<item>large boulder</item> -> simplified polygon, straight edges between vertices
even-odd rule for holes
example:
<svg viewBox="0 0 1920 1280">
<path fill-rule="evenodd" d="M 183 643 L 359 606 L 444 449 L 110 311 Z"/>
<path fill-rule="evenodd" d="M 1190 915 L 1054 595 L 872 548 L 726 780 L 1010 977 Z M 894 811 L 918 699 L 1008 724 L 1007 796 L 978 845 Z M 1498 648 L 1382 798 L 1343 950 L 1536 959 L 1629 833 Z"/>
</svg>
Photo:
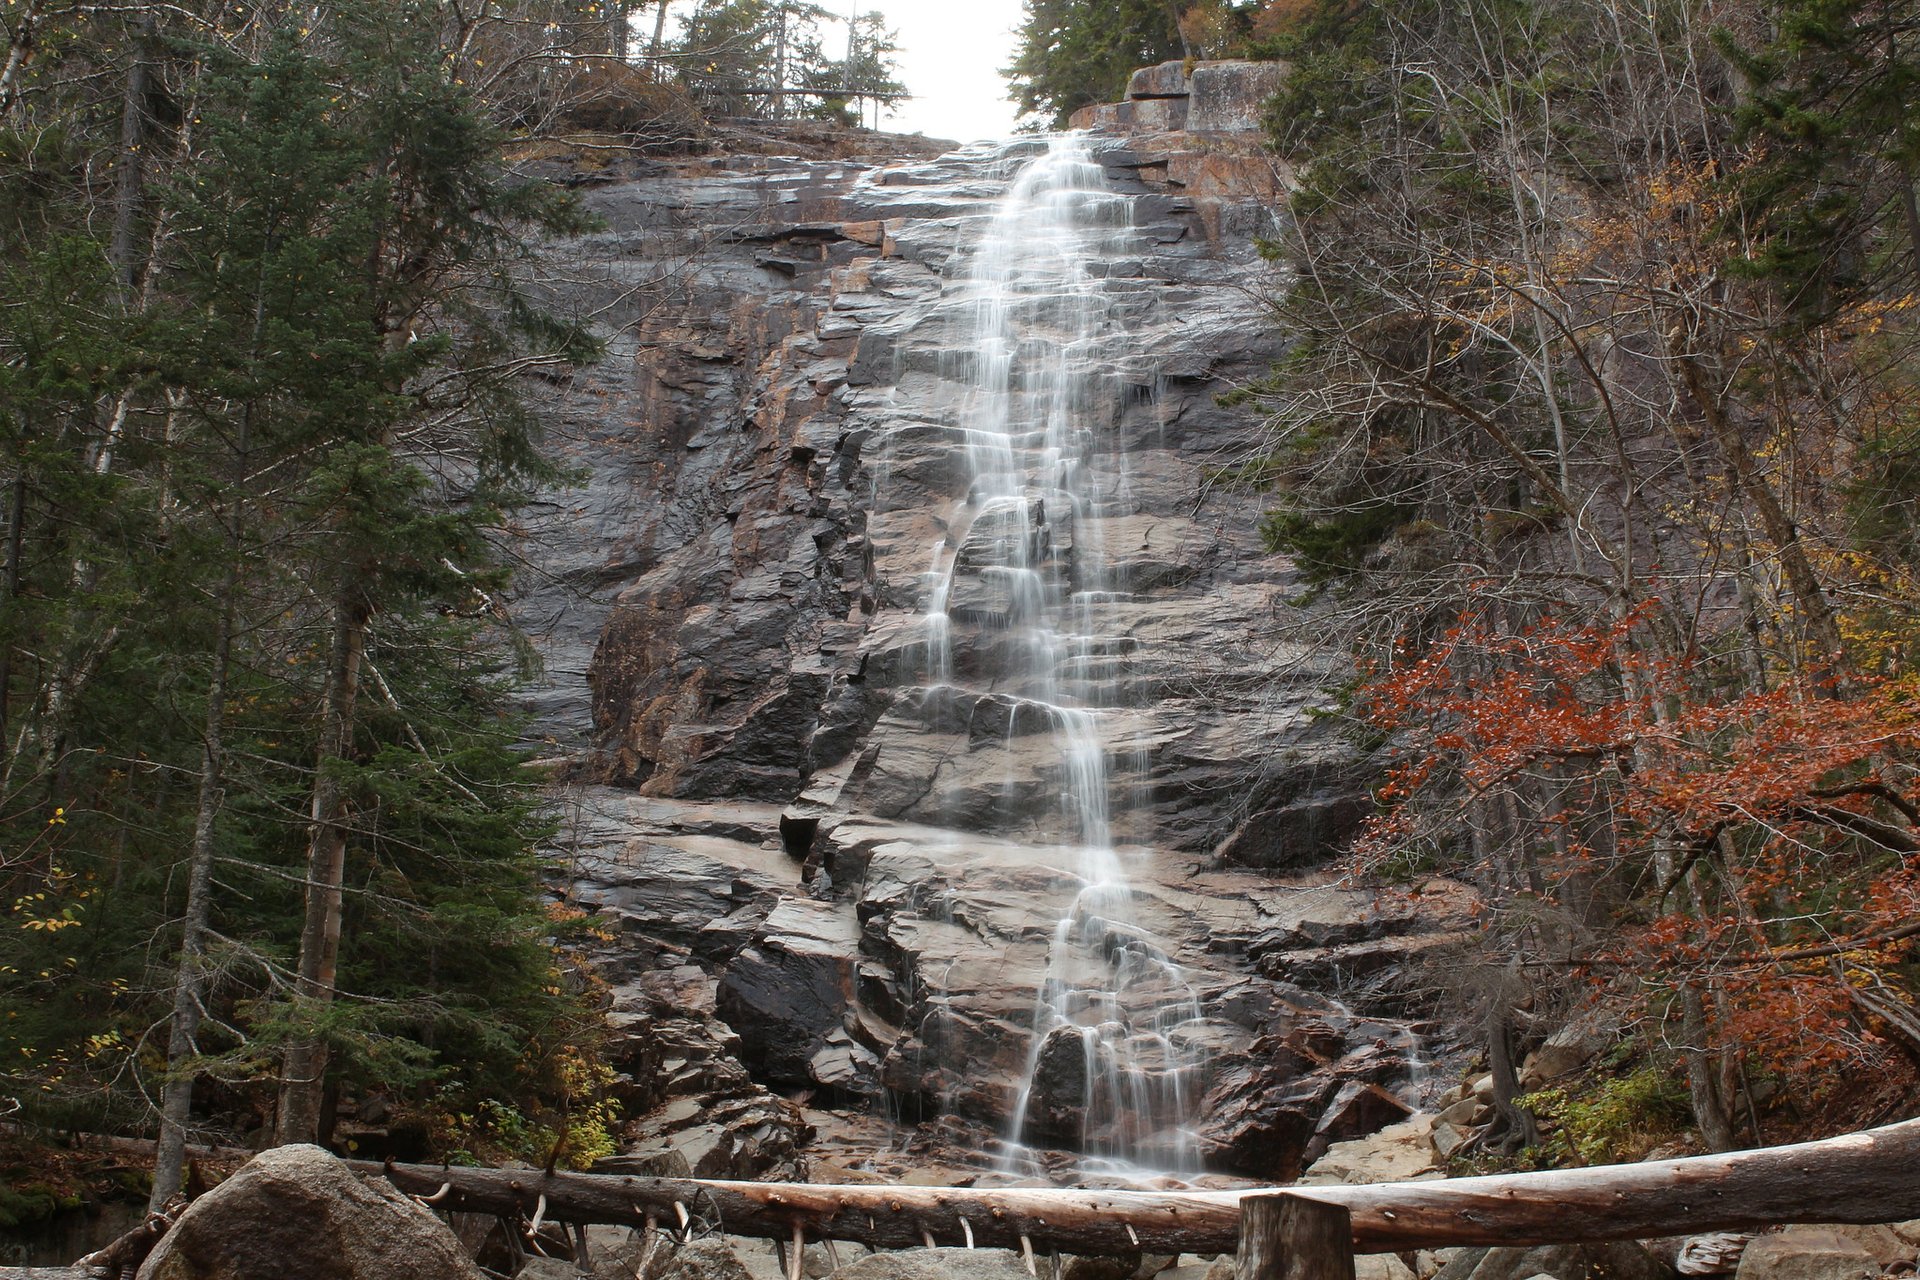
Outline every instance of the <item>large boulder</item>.
<svg viewBox="0 0 1920 1280">
<path fill-rule="evenodd" d="M 1131 100 L 1188 96 L 1191 92 L 1190 69 L 1187 62 L 1176 60 L 1135 70 L 1129 80 L 1127 95 Z"/>
<path fill-rule="evenodd" d="M 1023 1137 L 1070 1146 L 1077 1143 L 1086 1127 L 1089 1089 L 1089 1056 L 1087 1039 L 1080 1028 L 1065 1026 L 1052 1029 L 1042 1042 L 1032 1073 Z"/>
<path fill-rule="evenodd" d="M 263 1153 L 187 1209 L 139 1269 L 138 1280 L 387 1280 L 404 1275 L 412 1280 L 482 1280 L 483 1274 L 465 1255 L 451 1230 L 427 1209 L 384 1182 L 360 1178 L 335 1156 L 314 1145 L 293 1145 Z"/>
<path fill-rule="evenodd" d="M 1885 1268 L 1900 1270 L 1915 1270 L 1916 1259 L 1920 1259 L 1920 1222 L 1909 1222 L 1879 1225 L 1836 1225 L 1827 1229 L 1861 1246 Z"/>
<path fill-rule="evenodd" d="M 553 1258 L 537 1257 L 528 1260 L 514 1275 L 514 1280 L 580 1280 L 585 1273 L 572 1261 Z"/>
<path fill-rule="evenodd" d="M 1539 1048 L 1528 1055 L 1519 1072 L 1520 1084 L 1527 1090 L 1540 1089 L 1577 1072 L 1621 1040 L 1622 1028 L 1618 1016 L 1597 1008 L 1579 1013 L 1565 1025 L 1554 1031 Z"/>
<path fill-rule="evenodd" d="M 761 1079 L 797 1086 L 816 1084 L 854 1094 L 877 1092 L 870 1073 L 879 1064 L 863 1049 L 856 1051 L 844 1033 L 844 1017 L 854 995 L 855 959 L 859 950 L 859 925 L 852 912 L 832 903 L 790 897 L 779 900 L 751 945 L 734 958 L 721 977 L 717 1000 L 718 1013 L 741 1037 L 742 1057 Z"/>
<path fill-rule="evenodd" d="M 1151 1280 L 1173 1266 L 1178 1257 L 1168 1255 L 1136 1254 L 1114 1256 L 1070 1255 L 1063 1260 L 1059 1269 L 1059 1280 Z"/>
<path fill-rule="evenodd" d="M 1339 1084 L 1324 1071 L 1313 1071 L 1292 1079 L 1271 1071 L 1259 1054 L 1252 1059 L 1223 1070 L 1201 1106 L 1200 1137 L 1206 1164 L 1264 1180 L 1287 1182 L 1297 1178 L 1320 1115 Z"/>
</svg>

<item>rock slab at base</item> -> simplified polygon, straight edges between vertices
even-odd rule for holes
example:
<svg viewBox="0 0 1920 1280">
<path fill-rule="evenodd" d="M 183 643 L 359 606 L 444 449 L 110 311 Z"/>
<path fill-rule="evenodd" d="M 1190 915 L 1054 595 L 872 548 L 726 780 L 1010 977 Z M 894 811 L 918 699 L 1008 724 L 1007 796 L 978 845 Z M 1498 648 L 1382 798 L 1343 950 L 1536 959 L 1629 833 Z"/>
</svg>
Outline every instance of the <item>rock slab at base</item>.
<svg viewBox="0 0 1920 1280">
<path fill-rule="evenodd" d="M 466 1258 L 452 1232 L 428 1210 L 385 1183 L 364 1181 L 334 1156 L 316 1146 L 294 1145 L 263 1153 L 189 1207 L 140 1268 L 137 1280 L 394 1280 L 482 1280 L 482 1273 Z"/>
<path fill-rule="evenodd" d="M 515 1273 L 514 1280 L 580 1280 L 585 1273 L 574 1262 L 553 1258 L 532 1258 Z"/>
<path fill-rule="evenodd" d="M 707 1238 L 694 1241 L 672 1250 L 657 1252 L 643 1280 L 753 1280 L 750 1274 L 725 1238 Z"/>
<path fill-rule="evenodd" d="M 1027 1273 L 1018 1255 L 1008 1251 L 953 1248 L 933 1248 L 878 1253 L 858 1260 L 833 1273 L 833 1280 L 1028 1280 Z"/>
<path fill-rule="evenodd" d="M 1743 1252 L 1736 1275 L 1738 1280 L 1871 1280 L 1882 1273 L 1882 1265 L 1865 1244 L 1835 1230 L 1816 1227 L 1799 1227 L 1755 1239 Z"/>
<path fill-rule="evenodd" d="M 1432 1139 L 1434 1119 L 1424 1114 L 1384 1127 L 1367 1137 L 1334 1143 L 1313 1163 L 1299 1180 L 1301 1185 L 1370 1184 L 1424 1180 L 1439 1177 Z"/>
<path fill-rule="evenodd" d="M 1465 1250 L 1438 1272 L 1433 1280 L 1530 1280 L 1544 1274 L 1556 1280 L 1671 1280 L 1672 1272 L 1642 1246 L 1630 1241 L 1606 1242 Z"/>
</svg>

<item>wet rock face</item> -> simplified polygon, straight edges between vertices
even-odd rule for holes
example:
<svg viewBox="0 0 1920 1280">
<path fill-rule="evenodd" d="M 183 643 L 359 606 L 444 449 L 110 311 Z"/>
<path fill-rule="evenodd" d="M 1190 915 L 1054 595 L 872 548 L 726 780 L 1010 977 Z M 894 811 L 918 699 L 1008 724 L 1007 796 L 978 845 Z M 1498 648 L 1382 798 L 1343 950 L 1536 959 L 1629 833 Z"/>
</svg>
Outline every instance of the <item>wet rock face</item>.
<svg viewBox="0 0 1920 1280">
<path fill-rule="evenodd" d="M 813 1106 L 889 1111 L 911 1122 L 949 1116 L 970 1132 L 932 1130 L 919 1159 L 978 1164 L 994 1158 L 1033 1065 L 1027 1139 L 1071 1149 L 1115 1146 L 1112 1095 L 1085 1087 L 1108 1063 L 1080 1034 L 1056 1029 L 1033 1056 L 1030 1029 L 1064 876 L 1035 868 L 1028 845 L 867 818 L 842 817 L 817 838 L 815 885 L 803 886 L 772 806 L 670 801 L 605 787 L 577 789 L 578 828 L 601 842 L 574 847 L 570 893 L 619 932 L 607 958 L 630 1151 L 607 1165 L 621 1171 L 725 1177 L 794 1176 L 807 1170 L 815 1131 L 844 1127 Z M 1190 1133 L 1130 1134 L 1139 1156 L 1269 1179 L 1287 1179 L 1322 1149 L 1399 1119 L 1418 1042 L 1409 1024 L 1335 999 L 1371 1000 L 1374 987 L 1337 977 L 1354 950 L 1398 955 L 1370 973 L 1381 984 L 1424 951 L 1459 944 L 1471 898 L 1461 886 L 1435 881 L 1403 899 L 1383 899 L 1312 876 L 1279 878 L 1190 855 L 1135 853 L 1135 918 L 1188 974 L 1204 1018 L 1179 1030 L 1201 1050 L 1179 1085 L 1195 1103 Z M 679 896 L 638 892 L 666 865 L 688 876 Z M 709 901 L 717 917 L 700 927 L 674 909 L 683 901 Z M 1304 984 L 1273 976 L 1291 962 L 1328 980 Z M 862 1167 L 872 1152 L 824 1151 L 841 1166 Z M 838 885 L 827 898 L 809 896 L 825 880 Z M 1403 999 L 1374 1002 L 1406 1012 Z"/>
<path fill-rule="evenodd" d="M 554 302 L 598 317 L 610 340 L 607 360 L 544 394 L 554 448 L 585 477 L 532 512 L 524 554 L 540 568 L 518 608 L 548 660 L 538 727 L 572 763 L 564 891 L 619 935 L 608 956 L 634 1126 L 630 1159 L 729 1177 L 799 1169 L 813 1129 L 845 1129 L 787 1104 L 878 1110 L 1004 1133 L 1034 1075 L 1029 1138 L 1074 1147 L 1111 1145 L 1124 1108 L 1087 1085 L 1122 1051 L 1196 1119 L 1128 1144 L 1261 1177 L 1292 1170 L 1308 1149 L 1392 1118 L 1367 1087 L 1403 1080 L 1413 1035 L 1332 998 L 1361 967 L 1389 991 L 1401 954 L 1457 940 L 1391 904 L 1320 882 L 1311 870 L 1365 813 L 1366 760 L 1313 708 L 1344 674 L 1337 654 L 1281 637 L 1300 583 L 1256 536 L 1263 498 L 1221 483 L 1219 470 L 1258 425 L 1216 396 L 1261 374 L 1284 349 L 1247 284 L 1259 268 L 1252 238 L 1273 225 L 1276 175 L 1244 137 L 1140 134 L 1091 148 L 1129 228 L 1087 273 L 1112 339 L 1064 358 L 1102 362 L 1101 392 L 1045 450 L 1060 489 L 1034 483 L 1019 503 L 976 501 L 964 335 L 968 253 L 1033 143 L 888 165 L 741 157 L 604 181 L 589 198 L 605 229 L 554 251 L 566 270 Z M 1035 609 L 1060 607 L 1007 567 L 1006 547 L 1102 611 L 1054 660 L 1102 705 L 1101 760 L 1129 901 L 1088 928 L 1095 960 L 1124 968 L 1130 955 L 1177 967 L 1194 1009 L 1160 1043 L 1133 1031 L 1102 1037 L 1100 1009 L 1069 1010 L 1094 1036 L 1055 1030 L 1035 1061 L 1036 997 L 1063 909 L 1087 884 L 1064 849 L 1086 818 L 1071 804 L 1058 712 L 1018 688 Z M 944 616 L 928 616 L 937 545 L 952 569 Z M 1186 81 L 1160 68 L 1146 86 L 1173 102 Z"/>
<path fill-rule="evenodd" d="M 1098 1063 L 1091 1063 L 1089 1040 L 1067 1028 L 1058 1028 L 1046 1035 L 1035 1056 L 1025 1130 L 1032 1141 L 1069 1148 L 1079 1145 L 1088 1120 L 1086 1110 L 1090 1079 L 1098 1072 Z"/>
<path fill-rule="evenodd" d="M 742 1038 L 744 1059 L 758 1078 L 790 1087 L 820 1086 L 859 1095 L 878 1094 L 873 1070 L 879 1063 L 870 1050 L 850 1039 L 843 1022 L 854 1002 L 858 949 L 857 922 L 833 904 L 798 898 L 782 898 L 747 945 L 728 962 L 720 979 L 717 1012 Z"/>
<path fill-rule="evenodd" d="M 657 796 L 788 803 L 811 788 L 851 812 L 1012 834 L 1058 795 L 1054 754 L 1030 741 L 1044 724 L 989 688 L 1022 659 L 1007 635 L 1018 585 L 987 567 L 955 575 L 955 674 L 989 695 L 928 705 L 923 689 L 929 557 L 967 495 L 965 384 L 956 374 L 955 273 L 1022 156 L 1019 150 L 879 168 L 758 158 L 602 185 L 589 199 L 607 229 L 565 248 L 575 283 L 560 303 L 606 317 L 609 357 L 552 398 L 548 426 L 562 456 L 587 472 L 584 487 L 557 491 L 530 519 L 530 552 L 552 575 L 522 602 L 522 617 L 543 646 L 556 691 L 541 697 L 542 728 L 564 746 L 591 746 L 598 776 Z M 1132 597 L 1079 669 L 1138 689 L 1144 709 L 1115 748 L 1138 819 L 1132 838 L 1208 850 L 1252 824 L 1241 861 L 1270 864 L 1287 835 L 1336 839 L 1357 813 L 1309 793 L 1351 783 L 1351 751 L 1302 716 L 1336 661 L 1275 643 L 1270 620 L 1297 585 L 1286 561 L 1266 555 L 1255 532 L 1262 499 L 1217 484 L 1216 469 L 1258 426 L 1214 397 L 1263 371 L 1283 347 L 1244 284 L 1259 269 L 1251 237 L 1271 224 L 1270 187 L 1190 198 L 1182 182 L 1209 161 L 1242 163 L 1246 146 L 1160 155 L 1108 141 L 1095 149 L 1134 224 L 1127 258 L 1098 264 L 1115 334 L 1112 402 L 1086 407 L 1077 466 L 1127 497 L 1098 511 L 1022 511 L 1050 541 L 1042 554 L 1073 566 L 1078 546 L 1098 546 L 1105 574 Z M 1004 532 L 974 521 L 970 545 Z"/>
</svg>

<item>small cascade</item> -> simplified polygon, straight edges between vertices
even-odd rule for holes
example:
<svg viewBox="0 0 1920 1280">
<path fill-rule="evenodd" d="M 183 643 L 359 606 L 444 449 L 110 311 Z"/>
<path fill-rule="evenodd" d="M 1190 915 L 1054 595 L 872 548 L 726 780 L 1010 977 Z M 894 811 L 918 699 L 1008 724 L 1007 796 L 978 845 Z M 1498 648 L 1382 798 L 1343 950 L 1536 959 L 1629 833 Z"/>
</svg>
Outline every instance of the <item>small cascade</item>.
<svg viewBox="0 0 1920 1280">
<path fill-rule="evenodd" d="M 1070 891 L 1053 932 L 1044 974 L 1036 974 L 1031 1047 L 1009 1136 L 1015 1168 L 1028 1145 L 1062 1146 L 1165 1170 L 1193 1166 L 1186 1131 L 1203 1062 L 1188 1032 L 1203 1017 L 1194 991 L 1179 965 L 1137 920 L 1115 821 L 1125 813 L 1110 772 L 1112 719 L 1127 706 L 1129 637 L 1115 613 L 1131 596 L 1107 557 L 1100 529 L 1111 518 L 1132 513 L 1125 454 L 1099 438 L 1122 394 L 1112 348 L 1121 336 L 1102 268 L 1131 248 L 1131 200 L 1108 189 L 1082 138 L 1055 137 L 1017 173 L 949 287 L 946 381 L 965 390 L 954 414 L 968 474 L 965 500 L 932 548 L 923 602 L 925 707 L 968 704 L 973 736 L 1013 746 L 1043 734 L 1056 756 L 1048 771 L 1058 784 L 1057 825 L 1033 851 Z M 976 639 L 958 648 L 962 627 Z"/>
<path fill-rule="evenodd" d="M 1435 1072 L 1427 1039 L 1416 1025 L 1410 1024 L 1399 1029 L 1399 1036 L 1404 1042 L 1403 1054 L 1406 1062 L 1406 1076 L 1396 1084 L 1396 1096 L 1416 1111 L 1431 1111 L 1440 1109 L 1440 1096 L 1452 1082 Z"/>
<path fill-rule="evenodd" d="M 952 557 L 948 554 L 945 539 L 940 539 L 934 544 L 928 578 L 929 586 L 925 616 L 926 642 L 926 685 L 932 689 L 946 688 L 952 680 L 952 656 L 948 596 L 951 586 Z"/>
</svg>

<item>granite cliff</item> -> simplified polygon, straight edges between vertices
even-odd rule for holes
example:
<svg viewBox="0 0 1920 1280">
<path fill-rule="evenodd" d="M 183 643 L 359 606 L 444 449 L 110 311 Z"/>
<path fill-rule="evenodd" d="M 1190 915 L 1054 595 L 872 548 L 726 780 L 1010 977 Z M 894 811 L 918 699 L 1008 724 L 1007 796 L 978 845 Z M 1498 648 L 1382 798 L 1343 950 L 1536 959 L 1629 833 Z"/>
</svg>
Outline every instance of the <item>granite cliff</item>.
<svg viewBox="0 0 1920 1280">
<path fill-rule="evenodd" d="M 603 921 L 637 1124 L 627 1166 L 749 1176 L 815 1159 L 848 1168 L 916 1139 L 962 1170 L 1005 1155 L 1016 1112 L 1028 1145 L 1112 1151 L 1113 1105 L 1094 1102 L 1090 1077 L 1115 1070 L 1093 1011 L 1032 1033 L 1061 922 L 1086 879 L 1053 854 L 1076 840 L 1058 722 L 1012 678 L 1023 613 L 1002 549 L 1013 539 L 1056 586 L 1036 611 L 1097 599 L 1098 625 L 1057 624 L 1071 651 L 1055 659 L 1096 712 L 1098 749 L 1126 906 L 1076 921 L 1084 968 L 1154 957 L 1192 1006 L 1136 1070 L 1174 1080 L 1186 1116 L 1117 1148 L 1133 1162 L 1287 1177 L 1312 1150 L 1400 1116 L 1419 1015 L 1392 980 L 1409 954 L 1447 945 L 1469 927 L 1466 891 L 1435 883 L 1414 904 L 1377 901 L 1313 869 L 1365 810 L 1366 760 L 1318 709 L 1341 674 L 1338 656 L 1303 639 L 1293 566 L 1259 544 L 1259 496 L 1219 481 L 1258 424 L 1217 397 L 1261 375 L 1285 346 L 1263 309 L 1257 241 L 1281 209 L 1284 184 L 1249 131 L 1270 67 L 1171 67 L 1136 76 L 1135 98 L 1084 138 L 1102 199 L 1125 223 L 1074 286 L 1100 326 L 1097 343 L 1061 338 L 1038 315 L 1023 359 L 1068 342 L 1082 386 L 1066 433 L 1010 445 L 1031 498 L 988 503 L 969 446 L 968 264 L 1041 140 L 850 160 L 734 156 L 573 172 L 603 230 L 554 251 L 560 302 L 595 318 L 610 355 L 546 396 L 552 439 L 581 482 L 552 494 L 526 521 L 529 586 L 516 608 L 547 660 L 534 711 L 568 777 L 562 892 Z M 1039 458 L 1099 500 L 1046 487 Z M 1062 1172 L 1072 1161 L 1040 1153 L 1023 1170 Z M 928 677 L 936 623 L 944 675 Z"/>
</svg>

